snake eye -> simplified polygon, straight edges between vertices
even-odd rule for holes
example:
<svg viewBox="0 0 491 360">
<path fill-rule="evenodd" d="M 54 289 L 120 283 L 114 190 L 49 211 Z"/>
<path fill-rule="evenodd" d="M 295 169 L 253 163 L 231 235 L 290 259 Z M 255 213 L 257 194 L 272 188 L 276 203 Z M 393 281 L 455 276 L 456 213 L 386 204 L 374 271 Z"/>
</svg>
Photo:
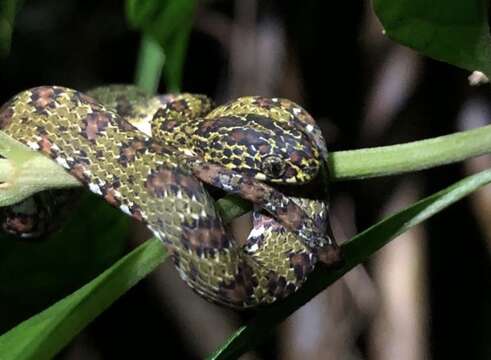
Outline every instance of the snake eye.
<svg viewBox="0 0 491 360">
<path fill-rule="evenodd" d="M 278 178 L 282 176 L 285 172 L 286 168 L 284 161 L 279 157 L 273 155 L 269 155 L 263 160 L 262 169 L 265 175 L 272 178 Z"/>
</svg>

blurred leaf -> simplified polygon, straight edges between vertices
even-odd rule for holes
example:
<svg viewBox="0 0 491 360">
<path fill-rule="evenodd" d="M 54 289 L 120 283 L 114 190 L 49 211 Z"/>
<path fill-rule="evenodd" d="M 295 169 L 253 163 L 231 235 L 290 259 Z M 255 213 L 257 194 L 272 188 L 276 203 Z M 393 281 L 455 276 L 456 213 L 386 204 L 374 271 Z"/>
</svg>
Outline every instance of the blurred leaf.
<svg viewBox="0 0 491 360">
<path fill-rule="evenodd" d="M 151 36 L 143 35 L 141 42 L 141 47 L 138 56 L 137 67 L 135 77 L 135 82 L 137 86 L 144 90 L 149 94 L 155 94 L 157 91 L 162 71 L 165 61 L 165 56 L 161 47 Z"/>
<path fill-rule="evenodd" d="M 192 18 L 190 18 L 184 22 L 181 31 L 168 42 L 167 49 L 167 62 L 163 69 L 163 73 L 167 86 L 169 92 L 181 92 L 182 76 L 189 36 L 192 28 Z"/>
<path fill-rule="evenodd" d="M 470 71 L 478 70 L 484 72 L 489 78 L 491 75 L 491 38 L 489 34 L 488 17 L 488 0 L 401 0 L 397 1 L 389 0 L 374 0 L 374 8 L 377 15 L 383 25 L 387 35 L 395 41 L 415 49 L 428 56 L 461 67 Z"/>
<path fill-rule="evenodd" d="M 150 272 L 167 257 L 161 242 L 156 239 L 151 239 L 134 250 L 96 278 L 86 285 L 42 312 L 22 323 L 0 337 L 0 352 L 2 360 L 17 359 L 50 359 L 59 351 L 90 322 L 125 292 Z"/>
<path fill-rule="evenodd" d="M 15 16 L 19 8 L 22 6 L 23 0 L 0 0 L 0 58 L 8 55 L 10 51 L 12 33 L 13 29 Z"/>
<path fill-rule="evenodd" d="M 22 320 L 68 294 L 99 274 L 123 255 L 126 248 L 129 219 L 120 215 L 119 211 L 87 192 L 76 210 L 68 215 L 69 220 L 61 230 L 46 238 L 28 242 L 5 236 L 0 237 L 0 319 L 0 333 Z"/>
<path fill-rule="evenodd" d="M 154 21 L 154 16 L 158 13 L 160 8 L 165 4 L 166 0 L 126 0 L 126 16 L 129 23 L 133 28 L 140 28 L 143 24 Z"/>
<path fill-rule="evenodd" d="M 342 246 L 345 262 L 341 268 L 336 270 L 329 270 L 318 266 L 306 283 L 299 292 L 276 305 L 264 308 L 258 312 L 257 317 L 247 325 L 242 327 L 225 342 L 209 359 L 235 359 L 267 339 L 267 334 L 272 331 L 275 325 L 282 321 L 299 308 L 354 267 L 365 261 L 375 252 L 399 235 L 420 223 L 484 185 L 491 183 L 491 170 L 487 170 L 466 178 L 443 190 L 419 201 L 403 210 L 383 220 L 359 234 Z"/>
<path fill-rule="evenodd" d="M 182 28 L 186 28 L 189 21 L 193 16 L 196 0 L 126 0 L 126 13 L 128 21 L 133 28 L 140 30 L 154 37 L 159 43 L 163 45 L 182 30 Z"/>
<path fill-rule="evenodd" d="M 162 71 L 170 91 L 179 91 L 181 83 L 182 71 L 187 44 L 192 25 L 194 11 L 196 4 L 196 0 L 126 0 L 126 11 L 128 22 L 132 27 L 141 31 L 144 35 L 143 41 L 147 41 L 145 38 L 158 43 L 163 48 L 166 62 Z M 154 69 L 154 76 L 158 78 L 161 72 Z M 142 68 L 139 68 L 139 73 L 142 74 Z M 150 75 L 150 70 L 144 72 Z M 145 62 L 141 58 L 140 63 Z"/>
</svg>

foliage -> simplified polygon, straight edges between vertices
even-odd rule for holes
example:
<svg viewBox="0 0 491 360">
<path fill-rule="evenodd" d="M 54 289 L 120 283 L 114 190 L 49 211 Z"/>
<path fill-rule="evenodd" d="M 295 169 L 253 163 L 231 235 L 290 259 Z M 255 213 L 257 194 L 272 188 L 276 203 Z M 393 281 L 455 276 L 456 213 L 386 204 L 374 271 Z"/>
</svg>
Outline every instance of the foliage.
<svg viewBox="0 0 491 360">
<path fill-rule="evenodd" d="M 19 0 L 0 0 L 0 58 L 9 54 L 12 34 L 14 23 L 15 16 L 17 11 L 21 6 L 23 1 Z"/>
<path fill-rule="evenodd" d="M 195 0 L 126 0 L 126 12 L 129 24 L 134 28 L 142 31 L 144 35 L 142 57 L 139 61 L 137 77 L 137 83 L 151 93 L 157 89 L 151 74 L 159 69 L 152 67 L 159 63 L 163 64 L 163 74 L 167 83 L 168 90 L 175 92 L 180 90 L 182 78 L 182 69 L 189 36 L 191 30 L 195 5 Z M 147 82 L 152 82 L 154 87 L 147 86 Z M 160 45 L 163 50 L 157 49 L 156 44 Z M 138 82 L 141 77 L 145 81 Z M 149 66 L 148 61 L 155 65 Z"/>
<path fill-rule="evenodd" d="M 413 48 L 430 57 L 461 67 L 470 71 L 478 70 L 485 73 L 489 77 L 491 73 L 491 37 L 489 33 L 488 18 L 488 1 L 482 0 L 453 1 L 443 0 L 435 0 L 430 2 L 423 0 L 401 0 L 397 1 L 383 0 L 374 0 L 374 8 L 387 34 L 391 39 Z"/>
</svg>

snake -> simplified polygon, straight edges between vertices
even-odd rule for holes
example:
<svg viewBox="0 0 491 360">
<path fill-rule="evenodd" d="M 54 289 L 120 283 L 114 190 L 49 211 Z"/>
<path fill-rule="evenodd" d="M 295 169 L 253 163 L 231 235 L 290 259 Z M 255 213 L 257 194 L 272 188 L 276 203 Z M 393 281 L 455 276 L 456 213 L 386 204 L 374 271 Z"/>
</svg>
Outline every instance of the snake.
<svg viewBox="0 0 491 360">
<path fill-rule="evenodd" d="M 198 156 L 233 170 L 276 184 L 302 185 L 311 182 L 317 175 L 320 164 L 327 168 L 327 148 L 320 129 L 310 114 L 297 104 L 287 99 L 258 96 L 249 96 L 238 98 L 216 108 L 209 97 L 201 94 L 169 94 L 151 97 L 135 86 L 123 85 L 109 85 L 90 90 L 89 94 L 127 119 L 135 126 L 155 139 L 174 145 L 189 155 Z M 318 259 L 304 245 L 296 236 L 273 217 L 265 214 L 256 206 L 252 214 L 253 228 L 248 237 L 244 249 L 254 260 L 270 270 L 273 284 L 284 284 L 274 292 L 285 296 L 297 290 L 305 281 Z M 328 201 L 324 198 L 313 199 L 309 197 L 291 197 L 313 219 L 317 229 L 332 236 L 328 218 Z M 322 253 L 324 263 L 332 264 L 340 259 L 337 251 Z M 311 184 L 319 192 L 328 184 Z M 296 187 L 293 192 L 299 192 Z"/>
<path fill-rule="evenodd" d="M 168 249 L 181 277 L 199 294 L 216 303 L 239 309 L 273 302 L 288 295 L 297 289 L 298 285 L 286 285 L 285 277 L 280 277 L 250 255 L 251 244 L 238 244 L 225 230 L 211 198 L 201 181 L 241 195 L 269 211 L 280 224 L 295 234 L 296 241 L 301 243 L 304 251 L 311 251 L 310 257 L 322 261 L 327 249 L 332 249 L 332 241 L 321 233 L 299 206 L 270 187 L 255 180 L 265 178 L 264 174 L 256 174 L 256 179 L 250 177 L 254 173 L 238 174 L 234 168 L 207 162 L 203 154 L 190 154 L 174 146 L 153 140 L 118 115 L 118 109 L 111 110 L 111 106 L 105 107 L 91 97 L 75 90 L 61 87 L 47 86 L 27 90 L 13 97 L 0 109 L 0 126 L 6 134 L 26 145 L 33 150 L 42 152 L 67 170 L 90 189 L 127 214 L 144 222 Z M 155 114 L 172 122 L 170 114 L 181 101 L 157 99 L 165 106 Z M 189 104 L 200 97 L 194 96 L 185 102 Z M 273 160 L 266 168 L 275 170 Z M 204 119 L 204 124 L 212 115 L 212 110 Z M 281 174 L 295 175 L 291 172 L 281 170 Z M 306 167 L 314 174 L 315 166 Z M 253 248 L 264 248 L 252 243 Z"/>
</svg>

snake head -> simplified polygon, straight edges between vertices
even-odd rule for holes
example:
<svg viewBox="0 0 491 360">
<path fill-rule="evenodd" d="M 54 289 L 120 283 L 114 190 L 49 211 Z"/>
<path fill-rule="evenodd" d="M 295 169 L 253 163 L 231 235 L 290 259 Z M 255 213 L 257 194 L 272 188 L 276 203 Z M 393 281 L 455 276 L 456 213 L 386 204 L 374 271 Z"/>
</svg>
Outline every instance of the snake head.
<svg viewBox="0 0 491 360">
<path fill-rule="evenodd" d="M 221 165 L 229 169 L 245 174 L 258 180 L 279 184 L 303 184 L 312 181 L 318 174 L 322 160 L 319 148 L 304 132 L 299 129 L 265 116 L 247 113 L 242 115 L 230 115 L 203 120 L 199 126 L 198 131 L 197 148 L 206 149 L 202 154 L 205 160 Z"/>
</svg>

